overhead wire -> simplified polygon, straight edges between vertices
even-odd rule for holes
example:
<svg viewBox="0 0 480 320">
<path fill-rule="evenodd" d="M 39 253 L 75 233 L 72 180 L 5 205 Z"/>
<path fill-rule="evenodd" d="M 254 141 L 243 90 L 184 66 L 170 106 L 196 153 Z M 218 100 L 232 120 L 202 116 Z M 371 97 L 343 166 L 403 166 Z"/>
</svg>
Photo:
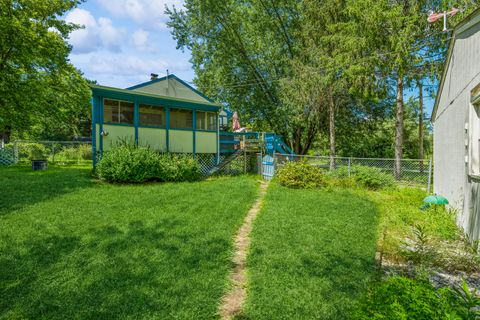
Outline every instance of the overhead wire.
<svg viewBox="0 0 480 320">
<path fill-rule="evenodd" d="M 228 84 L 225 84 L 220 87 L 223 89 L 230 89 L 254 86 L 261 84 L 266 84 L 283 80 L 288 80 L 293 78 L 289 77 L 283 76 L 285 77 L 277 77 L 265 79 L 257 79 L 244 82 L 236 82 Z M 425 39 L 425 42 L 421 43 L 421 45 L 413 46 L 410 51 L 408 51 L 409 54 L 413 54 L 418 53 L 420 49 L 429 45 L 437 45 L 437 43 L 432 41 L 428 39 Z M 319 73 L 338 70 L 348 68 L 351 64 L 347 64 L 342 66 L 335 66 L 318 68 L 314 73 Z M 392 50 L 394 51 L 375 53 L 378 56 L 383 56 L 397 54 L 402 53 L 398 50 Z M 423 59 L 428 59 L 438 57 L 438 56 L 442 57 L 446 52 L 437 52 L 430 56 L 419 56 Z M 441 62 L 444 58 L 428 60 L 429 63 Z M 448 41 L 453 37 L 448 37 L 445 39 L 439 39 L 440 42 L 444 42 Z M 433 32 L 427 35 L 427 37 L 437 34 L 444 33 L 442 32 Z M 424 67 L 424 65 L 412 67 L 415 69 L 420 69 Z M 373 55 L 362 58 L 366 60 L 371 59 Z M 378 75 L 384 77 L 389 76 L 387 75 Z M 393 77 L 396 73 L 390 73 Z M 414 75 L 418 74 L 417 72 L 413 72 Z M 187 83 L 194 84 L 192 81 Z"/>
</svg>

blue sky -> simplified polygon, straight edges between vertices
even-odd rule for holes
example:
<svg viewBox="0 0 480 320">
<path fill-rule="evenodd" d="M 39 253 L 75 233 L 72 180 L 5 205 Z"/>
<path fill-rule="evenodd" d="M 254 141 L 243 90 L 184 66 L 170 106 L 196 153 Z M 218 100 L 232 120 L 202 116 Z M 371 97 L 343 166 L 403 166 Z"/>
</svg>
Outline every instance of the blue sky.
<svg viewBox="0 0 480 320">
<path fill-rule="evenodd" d="M 166 25 L 168 18 L 164 13 L 165 6 L 182 8 L 183 0 L 89 0 L 70 12 L 64 17 L 67 21 L 85 26 L 85 28 L 72 33 L 68 42 L 74 47 L 70 56 L 72 63 L 83 72 L 88 79 L 95 80 L 102 85 L 124 88 L 150 80 L 150 73 L 156 73 L 164 77 L 166 70 L 187 81 L 192 81 L 194 74 L 190 61 L 190 51 L 183 52 L 176 49 L 176 42 L 172 37 Z M 425 92 L 425 109 L 428 116 L 433 106 L 433 99 Z M 406 98 L 418 95 L 416 91 L 406 91 Z"/>
<path fill-rule="evenodd" d="M 194 75 L 190 61 L 190 53 L 176 50 L 176 44 L 165 24 L 167 19 L 164 13 L 165 5 L 181 8 L 183 0 L 89 0 L 65 15 L 65 20 L 85 26 L 84 29 L 73 32 L 70 37 L 69 42 L 73 47 L 70 57 L 71 62 L 84 73 L 86 77 L 92 80 L 97 80 L 99 84 L 123 88 L 146 81 L 150 80 L 150 73 L 157 73 L 161 76 L 165 75 L 167 69 L 186 81 L 191 81 Z"/>
</svg>

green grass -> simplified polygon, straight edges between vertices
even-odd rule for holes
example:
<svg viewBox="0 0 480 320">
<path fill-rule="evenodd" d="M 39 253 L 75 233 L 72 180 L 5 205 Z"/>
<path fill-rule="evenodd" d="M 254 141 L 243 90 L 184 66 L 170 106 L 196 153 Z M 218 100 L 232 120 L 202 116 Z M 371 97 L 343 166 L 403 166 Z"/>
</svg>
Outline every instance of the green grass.
<svg viewBox="0 0 480 320">
<path fill-rule="evenodd" d="M 425 231 L 430 241 L 445 241 L 459 239 L 461 233 L 455 222 L 455 218 L 456 212 L 447 210 L 442 207 L 432 208 L 423 211 L 419 208 L 424 204 L 423 200 L 426 196 L 425 191 L 417 188 L 406 188 L 402 188 L 392 189 L 379 192 L 364 192 L 363 196 L 367 197 L 377 204 L 380 213 L 379 234 L 380 232 L 379 250 L 385 255 L 383 256 L 393 261 L 403 260 L 401 253 L 401 248 L 404 243 L 406 238 L 414 238 L 413 228 L 420 225 Z"/>
<path fill-rule="evenodd" d="M 132 185 L 110 185 L 97 182 L 89 178 L 89 170 L 85 168 L 52 168 L 45 172 L 33 172 L 27 168 L 0 168 L 0 318 L 63 319 L 204 319 L 215 318 L 218 303 L 227 286 L 227 274 L 231 269 L 232 239 L 258 192 L 258 183 L 251 177 L 218 178 L 214 180 L 194 183 Z"/>
<path fill-rule="evenodd" d="M 333 191 L 289 189 L 273 184 L 269 189 L 263 209 L 254 224 L 250 254 L 248 258 L 248 299 L 245 313 L 241 318 L 258 320 L 265 319 L 345 319 L 361 297 L 371 277 L 375 272 L 375 257 L 377 234 L 378 213 L 374 203 L 350 191 Z"/>
</svg>

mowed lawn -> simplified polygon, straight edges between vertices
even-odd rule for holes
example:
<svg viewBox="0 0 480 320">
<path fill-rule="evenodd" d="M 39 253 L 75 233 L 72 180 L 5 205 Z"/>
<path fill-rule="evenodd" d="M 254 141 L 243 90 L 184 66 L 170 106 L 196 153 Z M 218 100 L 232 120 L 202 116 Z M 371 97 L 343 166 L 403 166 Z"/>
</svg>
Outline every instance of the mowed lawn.
<svg viewBox="0 0 480 320">
<path fill-rule="evenodd" d="M 33 172 L 27 168 L 1 168 L 0 176 L 0 318 L 63 319 L 215 319 L 219 302 L 228 285 L 228 273 L 231 269 L 232 240 L 245 215 L 258 193 L 258 182 L 253 177 L 232 177 L 194 183 L 133 185 L 110 185 L 97 182 L 89 177 L 89 170 L 85 168 L 51 168 L 45 172 Z"/>
<path fill-rule="evenodd" d="M 298 190 L 281 187 L 273 183 L 269 188 L 263 208 L 255 221 L 252 236 L 252 243 L 248 259 L 248 299 L 242 319 L 346 319 L 358 300 L 362 295 L 369 280 L 375 273 L 375 259 L 378 215 L 374 204 L 364 198 L 347 191 Z"/>
</svg>

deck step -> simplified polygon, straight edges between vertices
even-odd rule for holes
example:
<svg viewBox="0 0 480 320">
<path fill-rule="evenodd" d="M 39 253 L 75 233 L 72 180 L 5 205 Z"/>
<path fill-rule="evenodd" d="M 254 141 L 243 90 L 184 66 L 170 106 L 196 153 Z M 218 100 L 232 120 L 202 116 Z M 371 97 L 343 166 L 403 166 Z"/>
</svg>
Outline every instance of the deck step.
<svg viewBox="0 0 480 320">
<path fill-rule="evenodd" d="M 235 152 L 231 154 L 216 166 L 211 169 L 208 173 L 208 175 L 212 175 L 224 168 L 230 163 L 239 157 L 243 152 L 243 150 L 235 150 Z"/>
</svg>

